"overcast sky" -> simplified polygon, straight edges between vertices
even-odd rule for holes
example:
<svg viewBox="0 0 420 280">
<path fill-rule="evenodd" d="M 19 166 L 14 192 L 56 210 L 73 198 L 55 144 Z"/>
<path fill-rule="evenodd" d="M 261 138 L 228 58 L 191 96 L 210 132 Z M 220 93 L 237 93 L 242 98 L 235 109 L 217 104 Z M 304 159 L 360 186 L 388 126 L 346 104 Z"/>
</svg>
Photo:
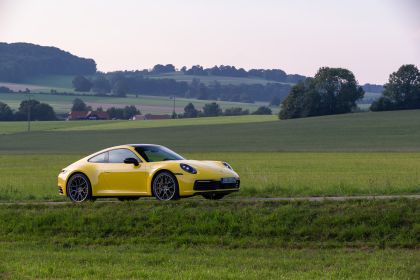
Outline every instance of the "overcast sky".
<svg viewBox="0 0 420 280">
<path fill-rule="evenodd" d="M 171 63 L 178 67 L 196 65 L 210 66 L 223 64 L 247 68 L 280 68 L 289 73 L 296 73 L 313 76 L 320 66 L 344 67 L 353 71 L 359 82 L 384 83 L 391 72 L 397 70 L 400 65 L 410 63 L 420 66 L 420 1 L 414 0 L 246 0 L 122 0 L 115 1 L 98 0 L 0 0 L 0 42 L 28 42 L 61 48 L 79 56 L 96 59 L 100 71 L 127 70 L 149 68 L 158 63 L 164 64 Z"/>
</svg>

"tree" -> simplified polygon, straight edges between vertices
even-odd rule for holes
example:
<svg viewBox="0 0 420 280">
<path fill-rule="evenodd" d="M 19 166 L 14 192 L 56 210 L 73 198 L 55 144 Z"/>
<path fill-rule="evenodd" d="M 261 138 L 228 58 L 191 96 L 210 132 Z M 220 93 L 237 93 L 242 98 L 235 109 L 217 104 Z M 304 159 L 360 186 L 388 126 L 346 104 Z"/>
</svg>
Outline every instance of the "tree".
<svg viewBox="0 0 420 280">
<path fill-rule="evenodd" d="M 56 115 L 52 107 L 49 105 L 45 103 L 40 103 L 39 101 L 35 100 L 25 100 L 20 103 L 20 105 L 18 111 L 15 115 L 16 120 L 25 120 L 27 119 L 28 111 L 30 108 L 30 112 L 31 120 L 45 121 L 50 120 L 56 120 Z"/>
<path fill-rule="evenodd" d="M 75 90 L 75 91 L 80 92 L 88 92 L 90 91 L 92 87 L 92 83 L 88 79 L 83 76 L 79 75 L 80 76 L 76 76 L 73 80 L 72 83 Z"/>
<path fill-rule="evenodd" d="M 123 78 L 118 80 L 114 83 L 112 90 L 112 91 L 114 95 L 122 97 L 125 97 L 127 93 L 129 90 L 129 83 L 127 79 Z"/>
<path fill-rule="evenodd" d="M 420 109 L 420 73 L 417 66 L 408 64 L 410 65 L 402 65 L 397 72 L 393 72 L 389 77 L 389 81 L 384 87 L 385 89 L 381 97 L 371 105 L 371 110 L 376 111 L 410 109 Z"/>
<path fill-rule="evenodd" d="M 332 68 L 324 67 L 319 69 L 314 78 L 307 78 L 305 81 L 293 86 L 288 96 L 282 103 L 282 108 L 280 112 L 279 117 L 283 119 L 325 115 L 349 113 L 356 108 L 356 101 L 364 97 L 364 91 L 358 84 L 352 72 L 346 69 L 340 68 Z"/>
<path fill-rule="evenodd" d="M 198 117 L 198 115 L 199 111 L 197 110 L 196 109 L 192 103 L 188 103 L 184 108 L 184 112 L 183 117 L 186 118 L 194 118 Z"/>
<path fill-rule="evenodd" d="M 2 102 L 0 102 L 0 121 L 9 121 L 13 120 L 13 112 L 11 108 L 6 104 Z"/>
<path fill-rule="evenodd" d="M 269 106 L 273 106 L 277 107 L 281 104 L 281 100 L 280 97 L 276 96 L 274 96 L 271 100 L 269 104 Z"/>
<path fill-rule="evenodd" d="M 135 106 L 131 105 L 132 106 L 126 106 L 124 109 L 123 118 L 126 119 L 130 119 L 136 115 L 140 114 L 140 112 Z"/>
<path fill-rule="evenodd" d="M 92 91 L 100 95 L 109 93 L 111 89 L 111 86 L 109 82 L 104 75 L 102 75 L 93 80 Z"/>
<path fill-rule="evenodd" d="M 88 111 L 92 109 L 91 107 L 86 105 L 83 100 L 79 98 L 75 98 L 73 101 L 73 105 L 72 106 L 71 111 Z"/>
<path fill-rule="evenodd" d="M 226 108 L 224 112 L 224 115 L 227 116 L 234 116 L 243 115 L 247 115 L 249 114 L 249 110 L 244 110 L 240 107 L 234 107 L 230 108 Z"/>
<path fill-rule="evenodd" d="M 0 93 L 13 93 L 13 91 L 9 88 L 4 86 L 0 86 Z"/>
<path fill-rule="evenodd" d="M 260 106 L 257 110 L 252 113 L 254 115 L 270 115 L 272 114 L 272 110 L 268 107 L 264 106 Z"/>
<path fill-rule="evenodd" d="M 222 115 L 222 110 L 218 104 L 214 102 L 207 104 L 204 105 L 203 110 L 203 115 L 207 117 L 211 117 L 218 116 Z"/>
</svg>

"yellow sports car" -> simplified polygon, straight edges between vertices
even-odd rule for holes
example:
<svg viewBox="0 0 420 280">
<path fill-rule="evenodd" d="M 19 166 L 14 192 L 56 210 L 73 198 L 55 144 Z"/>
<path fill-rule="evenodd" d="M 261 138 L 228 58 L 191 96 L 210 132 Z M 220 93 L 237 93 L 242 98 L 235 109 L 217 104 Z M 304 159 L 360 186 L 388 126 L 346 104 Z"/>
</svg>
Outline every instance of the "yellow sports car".
<svg viewBox="0 0 420 280">
<path fill-rule="evenodd" d="M 68 197 L 74 202 L 81 202 L 102 197 L 116 197 L 121 200 L 135 200 L 143 196 L 153 196 L 160 200 L 173 200 L 183 197 L 187 197 L 199 194 L 208 199 L 220 199 L 232 192 L 238 191 L 240 187 L 239 176 L 228 163 L 219 161 L 207 161 L 187 160 L 178 154 L 163 146 L 147 144 L 134 144 L 111 147 L 100 151 L 83 158 L 63 169 L 58 176 L 58 183 L 59 193 Z"/>
</svg>

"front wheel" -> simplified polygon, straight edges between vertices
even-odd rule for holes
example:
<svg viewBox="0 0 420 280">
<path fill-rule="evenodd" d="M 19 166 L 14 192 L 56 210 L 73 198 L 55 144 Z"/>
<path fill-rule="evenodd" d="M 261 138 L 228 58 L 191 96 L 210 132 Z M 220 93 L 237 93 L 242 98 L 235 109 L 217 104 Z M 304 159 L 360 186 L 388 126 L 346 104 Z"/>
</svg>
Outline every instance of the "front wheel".
<svg viewBox="0 0 420 280">
<path fill-rule="evenodd" d="M 67 194 L 71 201 L 79 203 L 88 200 L 93 200 L 92 195 L 92 191 L 89 179 L 85 175 L 80 173 L 76 173 L 70 177 L 67 183 Z"/>
<path fill-rule="evenodd" d="M 205 199 L 214 200 L 218 200 L 222 199 L 225 195 L 226 194 L 216 193 L 203 193 L 202 195 Z"/>
<path fill-rule="evenodd" d="M 179 199 L 179 195 L 178 184 L 176 179 L 174 175 L 173 175 L 169 172 L 164 171 L 156 175 L 152 183 L 152 190 L 155 197 L 159 200 L 166 201 Z"/>
</svg>

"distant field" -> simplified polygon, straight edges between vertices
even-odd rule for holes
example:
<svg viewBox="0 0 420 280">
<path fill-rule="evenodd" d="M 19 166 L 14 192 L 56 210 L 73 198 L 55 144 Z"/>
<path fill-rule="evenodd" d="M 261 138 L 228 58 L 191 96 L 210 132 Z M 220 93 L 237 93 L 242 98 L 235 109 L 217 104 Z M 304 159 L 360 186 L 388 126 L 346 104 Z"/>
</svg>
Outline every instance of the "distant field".
<svg viewBox="0 0 420 280">
<path fill-rule="evenodd" d="M 203 159 L 228 161 L 241 176 L 241 191 L 231 196 L 251 196 L 264 197 L 287 196 L 360 195 L 409 194 L 420 194 L 420 153 L 258 153 L 236 152 L 234 153 L 185 153 L 186 157 L 192 159 Z M 61 169 L 87 154 L 66 155 L 67 148 L 63 144 L 62 152 L 52 155 L 33 154 L 25 155 L 0 155 L 0 200 L 14 201 L 19 200 L 63 200 L 57 193 L 56 182 L 57 175 Z"/>
<path fill-rule="evenodd" d="M 218 124 L 197 126 L 193 125 L 164 127 L 129 129 L 73 131 L 35 132 L 28 134 L 10 134 L 0 135 L 0 153 L 76 153 L 94 151 L 104 147 L 125 143 L 156 143 L 168 146 L 180 152 L 209 152 L 244 151 L 248 152 L 263 151 L 391 151 L 420 151 L 420 110 L 373 113 L 363 113 L 307 118 L 303 119 L 266 121 L 257 123 Z"/>
<path fill-rule="evenodd" d="M 222 84 L 231 84 L 235 85 L 244 84 L 259 84 L 276 83 L 280 83 L 280 82 L 271 81 L 255 77 L 236 77 L 214 76 L 209 76 L 189 75 L 185 75 L 180 72 L 174 72 L 176 73 L 171 73 L 155 75 L 147 75 L 146 77 L 159 79 L 160 78 L 164 78 L 173 79 L 177 81 L 184 81 L 190 83 L 194 78 L 198 79 L 203 83 L 207 85 L 212 84 L 215 80 Z M 289 84 L 287 83 L 281 83 L 283 84 Z"/>
<path fill-rule="evenodd" d="M 57 113 L 66 113 L 70 111 L 74 98 L 80 98 L 95 109 L 98 107 L 102 107 L 106 109 L 110 107 L 123 107 L 129 105 L 134 105 L 144 114 L 148 113 L 171 114 L 173 110 L 173 100 L 168 97 L 148 96 L 139 95 L 137 99 L 135 96 L 129 96 L 125 98 L 94 96 L 90 95 L 80 96 L 40 94 L 33 93 L 35 94 L 31 94 L 31 99 L 35 99 L 50 104 L 54 108 Z M 177 98 L 175 108 L 177 113 L 182 113 L 186 105 L 191 102 L 197 109 L 201 109 L 206 103 L 217 102 L 222 108 L 239 107 L 250 110 L 251 112 L 256 110 L 260 105 L 267 105 L 267 103 L 248 103 L 221 101 L 202 100 L 194 99 Z M 0 101 L 6 103 L 14 109 L 18 108 L 21 101 L 28 98 L 28 94 L 0 94 Z M 273 108 L 274 113 L 278 112 L 278 108 Z"/>
<path fill-rule="evenodd" d="M 243 116 L 208 117 L 204 118 L 176 119 L 141 121 L 115 120 L 109 121 L 39 121 L 31 122 L 31 131 L 52 131 L 56 130 L 61 131 L 98 130 L 131 129 L 161 127 L 195 126 L 218 124 L 249 123 L 272 121 L 277 119 L 277 116 L 273 115 L 245 115 Z M 28 123 L 24 121 L 22 122 L 0 122 L 0 134 L 10 134 L 27 131 Z"/>
</svg>

